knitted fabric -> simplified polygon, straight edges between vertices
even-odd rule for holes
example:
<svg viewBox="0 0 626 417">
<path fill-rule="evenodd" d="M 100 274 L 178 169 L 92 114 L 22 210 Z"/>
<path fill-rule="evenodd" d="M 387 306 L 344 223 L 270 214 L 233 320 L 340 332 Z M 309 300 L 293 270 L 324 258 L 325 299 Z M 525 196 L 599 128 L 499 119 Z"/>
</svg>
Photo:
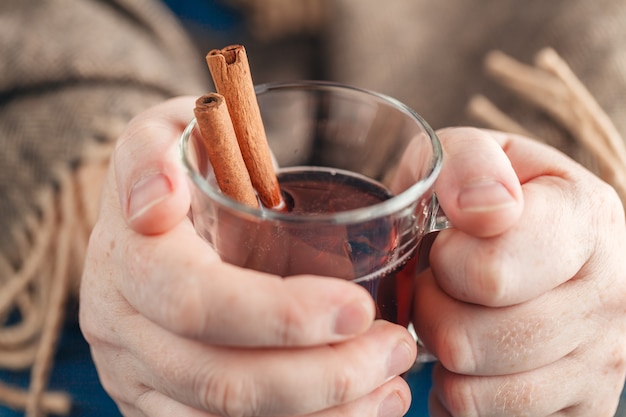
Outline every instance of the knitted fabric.
<svg viewBox="0 0 626 417">
<path fill-rule="evenodd" d="M 53 350 L 67 297 L 76 293 L 89 232 L 95 221 L 102 179 L 115 140 L 131 117 L 150 106 L 176 95 L 202 93 L 208 85 L 201 54 L 197 53 L 177 21 L 160 3 L 147 0 L 74 1 L 67 0 L 5 0 L 0 3 L 0 132 L 0 268 L 0 317 L 5 325 L 0 328 L 0 367 L 12 369 L 32 369 L 31 396 L 28 400 L 28 415 L 38 415 Z M 1 392 L 13 389 L 0 384 Z"/>
<path fill-rule="evenodd" d="M 492 50 L 500 50 L 524 62 L 530 62 L 541 48 L 550 47 L 563 57 L 609 115 L 622 135 L 626 136 L 626 31 L 626 2 L 619 0 L 600 0 L 592 2 L 584 0 L 478 0 L 415 1 L 387 0 L 382 8 L 377 0 L 339 0 L 334 2 L 329 23 L 329 54 L 333 75 L 337 80 L 376 90 L 398 98 L 420 113 L 435 128 L 476 122 L 467 117 L 466 106 L 472 94 L 484 94 L 496 101 L 505 112 L 515 117 L 545 140 L 579 159 L 586 159 L 584 155 L 554 123 L 485 76 L 482 65 L 485 55 Z"/>
<path fill-rule="evenodd" d="M 179 24 L 157 0 L 3 0 L 0 4 L 0 132 L 0 284 L 0 368 L 31 369 L 34 382 L 26 401 L 30 416 L 44 414 L 44 401 L 56 399 L 44 396 L 45 383 L 65 301 L 77 289 L 87 239 L 97 213 L 99 189 L 115 139 L 133 115 L 169 97 L 182 94 L 200 95 L 210 88 L 202 51 L 196 51 Z M 327 78 L 392 95 L 421 113 L 434 128 L 475 122 L 466 113 L 467 102 L 474 93 L 485 94 L 528 129 L 593 168 L 594 160 L 553 120 L 485 76 L 482 64 L 486 53 L 496 48 L 528 63 L 541 47 L 553 47 L 569 64 L 612 119 L 623 137 L 626 133 L 626 2 L 619 0 L 448 0 L 444 1 L 368 0 L 230 0 L 230 4 L 241 8 L 249 18 L 254 45 L 245 45 L 251 56 L 261 57 L 264 49 L 271 53 L 252 61 L 253 72 L 292 78 L 309 77 L 312 71 L 302 67 L 303 55 Z M 310 52 L 283 50 L 285 38 L 298 36 L 310 41 Z M 205 40 L 206 49 L 224 47 Z M 0 381 L 0 397 L 6 389 Z"/>
<path fill-rule="evenodd" d="M 245 9 L 256 32 L 274 40 L 289 36 L 310 34 L 315 27 L 320 34 L 323 44 L 320 54 L 327 78 L 387 94 L 404 102 L 421 114 L 435 128 L 464 124 L 476 124 L 466 113 L 467 100 L 476 93 L 484 94 L 496 101 L 505 112 L 515 117 L 545 140 L 579 159 L 588 158 L 555 123 L 485 76 L 483 62 L 487 53 L 493 50 L 500 50 L 524 62 L 530 62 L 539 50 L 549 46 L 563 57 L 608 114 L 622 135 L 626 135 L 626 50 L 626 2 L 618 0 L 599 0 L 595 2 L 584 0 L 473 0 L 420 1 L 388 0 L 382 4 L 375 0 L 310 0 L 299 2 L 284 0 L 271 0 L 272 8 L 257 0 L 236 0 L 232 2 Z"/>
</svg>

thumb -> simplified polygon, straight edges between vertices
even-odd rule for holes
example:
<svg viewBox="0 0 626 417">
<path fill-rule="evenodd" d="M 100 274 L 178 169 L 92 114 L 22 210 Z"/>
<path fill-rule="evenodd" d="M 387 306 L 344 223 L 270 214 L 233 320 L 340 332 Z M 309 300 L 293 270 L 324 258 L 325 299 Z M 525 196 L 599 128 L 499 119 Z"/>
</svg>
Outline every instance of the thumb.
<svg viewBox="0 0 626 417">
<path fill-rule="evenodd" d="M 122 212 L 129 226 L 140 234 L 159 234 L 170 230 L 184 218 L 189 210 L 190 200 L 189 191 L 184 170 L 179 160 L 177 148 L 178 140 L 185 126 L 193 116 L 194 97 L 182 97 L 167 101 L 141 113 L 130 122 L 124 132 L 120 137 L 113 155 L 113 164 Z"/>
<path fill-rule="evenodd" d="M 470 128 L 448 128 L 438 132 L 444 149 L 444 161 L 443 168 L 435 186 L 435 190 L 445 213 L 455 228 L 477 237 L 491 237 L 502 233 L 514 225 L 522 214 L 523 206 L 523 196 L 520 182 L 505 152 L 489 131 Z"/>
</svg>

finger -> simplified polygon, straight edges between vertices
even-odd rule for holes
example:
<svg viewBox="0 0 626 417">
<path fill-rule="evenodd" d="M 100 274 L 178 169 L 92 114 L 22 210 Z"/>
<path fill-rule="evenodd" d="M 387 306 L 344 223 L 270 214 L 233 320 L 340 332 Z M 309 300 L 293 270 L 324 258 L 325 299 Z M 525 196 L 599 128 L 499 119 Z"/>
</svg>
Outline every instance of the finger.
<svg viewBox="0 0 626 417">
<path fill-rule="evenodd" d="M 585 268 L 580 272 L 580 276 L 535 299 L 508 307 L 492 308 L 460 302 L 443 292 L 428 269 L 420 274 L 416 283 L 414 326 L 421 340 L 430 351 L 437 356 L 445 367 L 452 372 L 470 375 L 502 375 L 533 370 L 555 362 L 593 343 L 601 348 L 591 350 L 610 365 L 611 372 L 623 373 L 626 366 L 621 359 L 625 352 L 620 340 L 625 332 L 622 319 L 624 286 L 598 282 L 598 271 L 593 273 Z M 587 275 L 596 279 L 585 279 Z"/>
<path fill-rule="evenodd" d="M 437 417 L 460 416 L 502 417 L 526 415 L 541 417 L 545 416 L 578 417 L 594 416 L 603 417 L 613 416 L 616 410 L 622 385 L 621 381 L 589 371 L 592 366 L 583 358 L 572 355 L 552 365 L 530 372 L 504 376 L 486 377 L 467 376 L 451 373 L 439 364 L 435 365 L 433 372 L 433 394 L 430 400 L 431 414 Z M 586 373 L 586 378 L 581 378 L 580 372 Z"/>
<path fill-rule="evenodd" d="M 405 328 L 383 321 L 377 321 L 368 332 L 361 336 L 342 343 L 302 349 L 240 349 L 211 346 L 178 337 L 144 321 L 140 316 L 130 317 L 124 329 L 134 329 L 135 335 L 142 343 L 128 348 L 135 359 L 132 363 L 142 365 L 134 371 L 138 380 L 144 385 L 192 407 L 220 415 L 300 415 L 350 403 L 367 395 L 387 381 L 409 369 L 415 360 L 416 348 L 413 339 Z M 124 358 L 115 365 L 124 369 Z M 168 354 L 172 350 L 177 354 Z M 406 397 L 403 391 L 401 399 Z"/>
<path fill-rule="evenodd" d="M 90 246 L 100 251 L 89 251 L 86 276 L 99 278 L 86 280 L 93 286 L 103 286 L 102 291 L 95 290 L 87 291 L 89 284 L 82 287 L 84 296 L 112 298 L 116 314 L 126 314 L 129 308 L 145 315 L 158 324 L 176 333 L 218 344 L 251 346 L 304 345 L 326 343 L 343 339 L 364 331 L 370 326 L 375 316 L 374 302 L 368 292 L 358 285 L 338 279 L 309 278 L 284 280 L 277 277 L 239 268 L 222 263 L 213 249 L 196 234 L 190 221 L 186 217 L 168 232 L 158 236 L 139 235 L 130 230 L 118 215 L 119 209 L 114 172 L 110 171 L 105 189 L 101 216 L 91 235 Z M 82 311 L 85 331 L 97 333 L 97 324 L 111 315 L 103 311 L 96 313 L 99 300 L 91 300 L 90 308 Z M 112 288 L 119 288 L 124 298 L 116 303 L 117 295 L 101 284 L 104 280 Z M 132 307 L 124 306 L 127 301 Z"/>
<path fill-rule="evenodd" d="M 119 408 L 125 417 L 169 417 L 173 416 L 186 417 L 220 417 L 205 411 L 198 410 L 174 400 L 167 396 L 153 389 L 147 389 L 142 395 L 130 402 L 120 403 Z"/>
<path fill-rule="evenodd" d="M 190 97 L 182 97 L 167 101 L 139 115 L 130 122 L 118 141 L 113 157 L 113 161 L 117 182 L 120 204 L 128 224 L 137 232 L 147 234 L 157 234 L 168 230 L 185 216 L 189 208 L 189 193 L 185 174 L 179 159 L 176 145 L 185 125 L 193 116 L 194 99 Z"/>
<path fill-rule="evenodd" d="M 455 227 L 471 235 L 481 237 L 495 236 L 507 230 L 516 223 L 523 209 L 523 197 L 519 181 L 506 155 L 501 147 L 487 131 L 468 128 L 450 128 L 438 132 L 444 148 L 444 165 L 435 187 L 436 193 L 447 216 Z"/>
<path fill-rule="evenodd" d="M 510 305 L 531 299 L 561 284 L 574 276 L 588 260 L 596 247 L 599 234 L 606 227 L 599 227 L 598 221 L 618 226 L 617 218 L 623 220 L 623 215 L 616 214 L 620 205 L 614 192 L 603 182 L 556 150 L 525 138 L 494 134 L 494 138 L 498 139 L 509 157 L 523 184 L 524 200 L 524 212 L 516 225 L 500 235 L 491 239 L 481 239 L 459 230 L 446 230 L 437 237 L 431 251 L 430 262 L 441 287 L 450 295 L 463 301 L 492 306 Z"/>
<path fill-rule="evenodd" d="M 275 276 L 233 266 L 222 262 L 205 241 L 195 234 L 189 221 L 184 221 L 169 232 L 156 238 L 129 233 L 115 238 L 114 258 L 124 259 L 122 279 L 119 284 L 123 296 L 139 312 L 164 327 L 181 335 L 217 344 L 241 346 L 279 346 L 321 344 L 341 340 L 364 331 L 370 326 L 375 316 L 374 302 L 368 292 L 357 284 L 334 278 L 302 277 L 283 279 Z"/>
<path fill-rule="evenodd" d="M 141 382 L 145 376 L 137 360 L 130 351 L 111 344 L 106 341 L 99 341 L 97 350 L 92 348 L 92 358 L 98 370 L 98 375 L 102 386 L 106 392 L 114 401 L 125 417 L 149 417 L 170 416 L 193 417 L 218 417 L 205 411 L 196 409 L 164 394 Z M 136 321 L 141 321 L 148 328 L 155 326 L 141 318 Z"/>
<path fill-rule="evenodd" d="M 325 417 L 348 416 L 371 417 L 399 417 L 405 415 L 410 405 L 411 395 L 409 387 L 401 377 L 396 377 L 391 380 L 364 397 L 346 404 L 310 414 L 305 417 Z M 120 409 L 126 417 L 168 417 L 172 416 L 191 417 L 217 417 L 217 415 L 196 409 L 176 401 L 158 391 L 150 389 L 145 392 L 135 401 L 131 403 L 120 403 Z"/>
<path fill-rule="evenodd" d="M 103 328 L 116 327 L 115 319 L 120 315 L 143 314 L 161 326 L 179 334 L 223 345 L 256 346 L 305 345 L 333 342 L 365 331 L 371 324 L 375 316 L 374 301 L 365 289 L 351 282 L 329 278 L 312 278 L 284 279 L 224 264 L 207 243 L 196 234 L 190 221 L 185 219 L 168 232 L 158 236 L 139 235 L 130 230 L 118 215 L 119 203 L 111 172 L 104 192 L 102 214 L 92 233 L 81 293 L 82 304 L 81 313 L 81 326 L 86 336 L 95 341 L 103 337 L 120 338 L 115 333 L 107 336 L 99 334 Z"/>
<path fill-rule="evenodd" d="M 346 404 L 316 413 L 308 415 L 307 417 L 333 417 L 340 416 L 379 417 L 397 417 L 404 416 L 410 407 L 411 395 L 410 390 L 405 380 L 400 377 L 395 377 L 366 396 Z"/>
<path fill-rule="evenodd" d="M 129 381 L 131 372 L 127 369 L 119 375 L 112 377 L 111 374 L 112 363 L 119 364 L 113 367 L 119 367 L 120 359 L 125 353 L 121 352 L 116 355 L 114 362 L 100 359 L 98 354 L 93 355 L 94 360 L 98 366 L 100 380 L 107 393 L 115 402 L 119 410 L 124 417 L 154 417 L 169 416 L 192 417 L 220 417 L 205 411 L 199 410 L 177 401 L 151 388 L 135 385 L 130 386 L 120 384 L 120 381 Z"/>
<path fill-rule="evenodd" d="M 600 306 L 596 299 L 591 303 L 586 299 L 593 288 L 577 280 L 529 302 L 495 309 L 461 302 L 451 297 L 441 290 L 429 269 L 419 275 L 415 295 L 415 328 L 425 346 L 436 356 L 447 369 L 458 374 L 477 375 L 502 375 L 527 371 L 553 363 L 574 351 L 587 341 L 598 337 L 599 327 L 596 322 L 598 316 L 594 313 Z"/>
</svg>

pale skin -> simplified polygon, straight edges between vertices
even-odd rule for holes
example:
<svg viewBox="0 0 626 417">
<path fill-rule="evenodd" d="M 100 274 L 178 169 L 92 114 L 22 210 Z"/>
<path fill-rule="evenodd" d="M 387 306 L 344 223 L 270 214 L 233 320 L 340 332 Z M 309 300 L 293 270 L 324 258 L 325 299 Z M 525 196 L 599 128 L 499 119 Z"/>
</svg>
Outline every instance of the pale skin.
<svg viewBox="0 0 626 417">
<path fill-rule="evenodd" d="M 369 295 L 359 286 L 340 280 L 308 275 L 284 279 L 224 264 L 204 241 L 196 235 L 188 218 L 189 188 L 177 155 L 177 139 L 191 116 L 194 97 L 170 100 L 134 118 L 120 138 L 105 183 L 100 214 L 90 241 L 81 290 L 80 321 L 103 384 L 125 416 L 232 416 L 393 417 L 405 414 L 412 398 L 405 382 L 399 375 L 409 369 L 417 353 L 413 340 L 405 328 L 374 319 L 374 305 Z M 438 235 L 429 254 L 431 266 L 419 275 L 416 296 L 415 325 L 428 348 L 439 357 L 430 403 L 432 416 L 610 416 L 614 412 L 626 370 L 626 276 L 624 212 L 611 188 L 564 156 L 527 139 L 460 127 L 439 132 L 446 151 L 446 161 L 436 187 L 442 205 L 456 227 Z"/>
<path fill-rule="evenodd" d="M 521 182 L 524 196 L 524 210 L 518 222 L 506 231 L 490 239 L 481 239 L 459 230 L 443 232 L 434 242 L 430 257 L 431 267 L 419 277 L 416 293 L 416 325 L 425 342 L 442 361 L 434 373 L 434 389 L 430 398 L 433 416 L 613 416 L 624 381 L 626 350 L 626 288 L 624 212 L 613 190 L 577 164 L 554 150 L 523 138 L 492 132 L 490 136 L 504 148 Z M 441 134 L 454 140 L 467 140 L 458 131 Z M 454 184 L 440 184 L 440 194 L 454 188 Z"/>
</svg>

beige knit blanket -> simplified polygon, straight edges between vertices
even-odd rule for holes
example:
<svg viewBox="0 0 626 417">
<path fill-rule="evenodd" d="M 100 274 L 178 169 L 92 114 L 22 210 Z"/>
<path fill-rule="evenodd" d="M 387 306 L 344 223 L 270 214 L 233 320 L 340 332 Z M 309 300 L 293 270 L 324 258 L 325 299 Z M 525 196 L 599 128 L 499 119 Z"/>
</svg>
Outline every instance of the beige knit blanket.
<svg viewBox="0 0 626 417">
<path fill-rule="evenodd" d="M 27 396 L 0 381 L 0 396 L 14 408 L 27 408 L 29 416 L 41 415 L 45 411 L 67 412 L 67 397 L 43 394 L 67 298 L 77 288 L 87 241 L 98 207 L 99 187 L 114 141 L 130 118 L 140 111 L 169 97 L 182 94 L 198 94 L 208 88 L 201 55 L 197 53 L 178 24 L 160 3 L 146 0 L 71 1 L 66 0 L 3 0 L 0 4 L 0 175 L 0 316 L 5 324 L 0 330 L 0 367 L 7 369 L 31 369 L 31 395 Z M 20 321 L 6 322 L 17 310 Z"/>
<path fill-rule="evenodd" d="M 6 369 L 31 369 L 31 386 L 27 394 L 0 383 L 0 401 L 26 410 L 29 416 L 68 412 L 69 402 L 65 395 L 44 392 L 67 297 L 75 294 L 88 235 L 95 218 L 98 202 L 98 190 L 114 141 L 128 120 L 140 111 L 171 96 L 183 94 L 199 95 L 210 88 L 203 57 L 208 48 L 222 47 L 225 40 L 204 36 L 199 50 L 194 48 L 178 23 L 156 0 L 1 0 L 0 9 L 0 219 L 0 366 Z M 324 77 L 393 95 L 420 112 L 435 128 L 478 121 L 468 116 L 467 106 L 476 93 L 486 96 L 522 127 L 562 149 L 594 169 L 603 170 L 569 127 L 507 86 L 501 77 L 485 74 L 485 55 L 497 49 L 532 67 L 532 59 L 543 47 L 552 47 L 571 67 L 609 116 L 621 137 L 626 133 L 626 3 L 622 0 L 385 0 L 230 0 L 231 5 L 241 8 L 249 19 L 250 32 L 244 37 L 254 70 L 270 79 Z M 19 321 L 6 321 L 15 310 L 21 312 Z M 288 41 L 298 40 L 298 53 Z"/>
<path fill-rule="evenodd" d="M 322 49 L 318 54 L 325 62 L 326 77 L 388 94 L 401 100 L 420 113 L 435 128 L 477 122 L 467 113 L 467 104 L 475 93 L 486 94 L 506 112 L 551 143 L 576 157 L 585 158 L 562 132 L 555 132 L 554 121 L 485 75 L 484 58 L 490 51 L 499 50 L 525 63 L 531 63 L 538 52 L 547 47 L 553 48 L 568 64 L 608 114 L 622 136 L 626 134 L 626 3 L 620 0 L 416 0 L 386 0 L 383 4 L 376 0 L 302 0 L 296 3 L 289 0 L 232 0 L 246 8 L 253 30 L 258 36 L 275 41 L 283 36 L 305 35 L 322 28 L 323 34 Z"/>
</svg>

